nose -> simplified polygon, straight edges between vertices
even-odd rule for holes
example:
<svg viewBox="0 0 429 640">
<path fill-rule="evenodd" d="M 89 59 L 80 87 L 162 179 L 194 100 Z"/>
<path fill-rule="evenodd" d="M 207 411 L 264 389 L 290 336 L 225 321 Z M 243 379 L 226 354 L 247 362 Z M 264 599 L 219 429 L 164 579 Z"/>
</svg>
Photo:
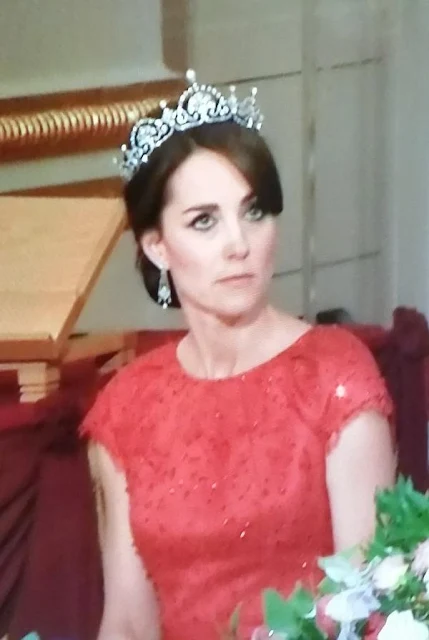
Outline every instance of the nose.
<svg viewBox="0 0 429 640">
<path fill-rule="evenodd" d="M 243 229 L 239 223 L 228 225 L 228 226 L 225 232 L 225 258 L 243 260 L 249 255 L 249 245 L 247 237 Z"/>
</svg>

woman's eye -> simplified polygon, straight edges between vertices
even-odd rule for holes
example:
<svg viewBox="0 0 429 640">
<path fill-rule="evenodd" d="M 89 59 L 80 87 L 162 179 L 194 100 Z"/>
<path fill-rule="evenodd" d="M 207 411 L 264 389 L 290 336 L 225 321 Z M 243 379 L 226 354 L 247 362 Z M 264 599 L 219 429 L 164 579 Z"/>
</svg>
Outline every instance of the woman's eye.
<svg viewBox="0 0 429 640">
<path fill-rule="evenodd" d="M 245 217 L 249 220 L 254 221 L 256 221 L 261 220 L 264 216 L 265 218 L 265 213 L 259 208 L 255 205 L 246 211 Z"/>
<path fill-rule="evenodd" d="M 191 222 L 191 226 L 195 229 L 203 231 L 211 229 L 215 223 L 215 220 L 212 214 L 204 213 L 197 217 Z"/>
</svg>

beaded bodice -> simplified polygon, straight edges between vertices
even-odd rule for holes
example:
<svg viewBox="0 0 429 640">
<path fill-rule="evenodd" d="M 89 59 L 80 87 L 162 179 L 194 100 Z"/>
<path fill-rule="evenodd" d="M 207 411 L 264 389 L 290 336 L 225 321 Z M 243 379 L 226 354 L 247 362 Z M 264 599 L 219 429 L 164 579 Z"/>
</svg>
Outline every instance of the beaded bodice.
<svg viewBox="0 0 429 640">
<path fill-rule="evenodd" d="M 346 330 L 316 326 L 281 354 L 244 374 L 217 381 L 193 379 L 182 369 L 176 357 L 176 343 L 167 344 L 138 359 L 118 374 L 98 399 L 83 429 L 104 445 L 126 475 L 130 502 L 130 518 L 135 544 L 158 593 L 162 609 L 164 640 L 218 639 L 236 605 L 243 601 L 242 618 L 245 631 L 260 623 L 260 591 L 269 586 L 288 593 L 299 579 L 310 586 L 320 580 L 316 559 L 333 551 L 329 504 L 325 479 L 325 456 L 348 421 L 362 410 L 373 409 L 387 415 L 391 404 L 376 365 L 366 348 Z"/>
</svg>

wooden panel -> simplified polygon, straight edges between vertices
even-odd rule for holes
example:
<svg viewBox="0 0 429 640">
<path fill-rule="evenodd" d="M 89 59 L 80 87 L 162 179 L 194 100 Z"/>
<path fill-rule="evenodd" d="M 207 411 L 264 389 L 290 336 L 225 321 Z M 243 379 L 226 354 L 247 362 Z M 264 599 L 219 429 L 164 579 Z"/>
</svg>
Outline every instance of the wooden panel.
<svg viewBox="0 0 429 640">
<path fill-rule="evenodd" d="M 110 254 L 125 226 L 125 218 L 122 203 L 114 200 L 2 197 L 0 201 L 0 306 L 0 359 L 20 359 L 12 353 L 15 348 L 21 353 L 22 342 L 26 343 L 26 359 L 40 358 L 53 359 L 59 355 L 107 258 Z"/>
</svg>

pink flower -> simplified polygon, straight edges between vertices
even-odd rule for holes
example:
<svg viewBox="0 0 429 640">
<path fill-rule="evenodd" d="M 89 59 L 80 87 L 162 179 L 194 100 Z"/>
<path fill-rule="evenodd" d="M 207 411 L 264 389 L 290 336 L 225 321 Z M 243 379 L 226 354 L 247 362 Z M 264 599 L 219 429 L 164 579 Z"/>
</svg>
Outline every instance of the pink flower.
<svg viewBox="0 0 429 640">
<path fill-rule="evenodd" d="M 274 633 L 270 634 L 269 630 L 265 627 L 258 627 L 252 634 L 251 640 L 285 640 L 285 637 L 286 636 Z"/>
<path fill-rule="evenodd" d="M 255 629 L 253 633 L 252 632 L 251 640 L 269 640 L 269 632 L 267 628 L 263 627 L 258 627 L 260 628 Z"/>
<path fill-rule="evenodd" d="M 378 640 L 378 635 L 381 630 L 385 626 L 386 619 L 383 615 L 375 611 L 370 617 L 366 625 L 364 635 L 364 640 Z"/>
<path fill-rule="evenodd" d="M 337 623 L 328 616 L 326 614 L 326 608 L 328 604 L 331 600 L 333 596 L 331 595 L 326 595 L 321 597 L 317 603 L 316 618 L 316 622 L 319 627 L 323 631 L 327 634 L 328 638 L 332 639 L 336 638 L 337 632 Z"/>
<path fill-rule="evenodd" d="M 414 559 L 412 563 L 412 569 L 415 574 L 422 577 L 429 571 L 429 540 L 426 540 L 418 546 L 415 552 Z"/>
</svg>

